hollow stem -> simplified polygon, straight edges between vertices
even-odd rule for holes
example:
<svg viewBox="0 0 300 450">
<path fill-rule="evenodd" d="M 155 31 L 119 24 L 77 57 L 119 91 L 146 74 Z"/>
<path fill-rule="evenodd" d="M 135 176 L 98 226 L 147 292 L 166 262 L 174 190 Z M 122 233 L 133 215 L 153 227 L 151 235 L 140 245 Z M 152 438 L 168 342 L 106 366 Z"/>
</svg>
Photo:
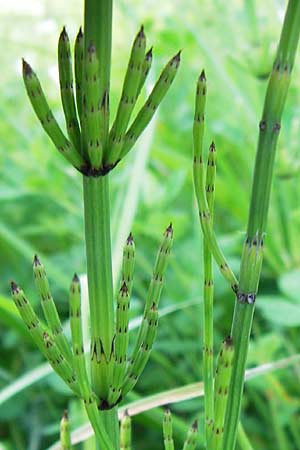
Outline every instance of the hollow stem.
<svg viewBox="0 0 300 450">
<path fill-rule="evenodd" d="M 234 450 L 240 413 L 246 361 L 257 291 L 261 269 L 264 237 L 266 226 L 269 203 L 276 146 L 280 129 L 281 118 L 286 97 L 300 32 L 300 0 L 289 0 L 276 57 L 269 81 L 266 94 L 262 117 L 259 127 L 259 135 L 253 181 L 246 240 L 245 240 L 241 262 L 240 277 L 232 326 L 232 335 L 235 346 L 235 351 L 232 374 L 227 407 L 224 435 L 224 450 Z"/>
</svg>

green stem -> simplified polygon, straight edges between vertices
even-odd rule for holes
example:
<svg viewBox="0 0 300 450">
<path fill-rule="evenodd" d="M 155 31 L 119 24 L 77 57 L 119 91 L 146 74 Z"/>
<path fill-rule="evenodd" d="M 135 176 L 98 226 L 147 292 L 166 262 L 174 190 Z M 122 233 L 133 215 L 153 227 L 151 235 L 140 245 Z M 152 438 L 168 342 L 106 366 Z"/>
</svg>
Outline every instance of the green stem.
<svg viewBox="0 0 300 450">
<path fill-rule="evenodd" d="M 104 177 L 83 177 L 84 199 L 85 233 L 86 241 L 87 269 L 91 324 L 91 378 L 93 390 L 100 399 L 102 406 L 107 402 L 112 371 L 112 347 L 114 328 L 113 292 L 112 275 L 110 225 L 109 198 L 109 183 L 108 174 Z M 101 419 L 110 438 L 116 448 L 118 448 L 118 422 L 115 410 L 99 411 Z"/>
<path fill-rule="evenodd" d="M 102 93 L 102 107 L 104 104 L 103 115 L 103 122 L 102 126 L 104 142 L 107 142 L 109 127 L 109 110 L 108 106 L 110 82 L 111 58 L 112 34 L 112 0 L 85 0 L 84 21 L 84 30 L 85 54 L 87 54 L 88 47 L 91 43 L 95 46 L 98 59 L 100 63 L 100 89 Z"/>
<path fill-rule="evenodd" d="M 261 269 L 263 246 L 263 240 L 265 234 L 271 187 L 276 146 L 280 128 L 281 118 L 286 97 L 300 33 L 300 0 L 289 0 L 280 40 L 275 61 L 268 85 L 260 128 L 253 182 L 247 233 L 242 255 L 239 286 L 236 301 L 232 327 L 232 334 L 235 350 L 232 375 L 227 407 L 224 435 L 224 450 L 234 450 L 240 413 L 246 361 L 255 305 L 255 301 Z"/>
</svg>

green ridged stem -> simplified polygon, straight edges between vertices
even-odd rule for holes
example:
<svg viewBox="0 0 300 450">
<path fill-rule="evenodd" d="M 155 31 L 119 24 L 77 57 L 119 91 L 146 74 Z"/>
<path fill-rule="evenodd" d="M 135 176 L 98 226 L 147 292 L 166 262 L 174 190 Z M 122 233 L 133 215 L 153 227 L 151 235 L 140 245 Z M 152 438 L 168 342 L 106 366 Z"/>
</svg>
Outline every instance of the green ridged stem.
<svg viewBox="0 0 300 450">
<path fill-rule="evenodd" d="M 80 154 L 81 140 L 80 132 L 75 103 L 73 84 L 73 73 L 70 43 L 68 35 L 64 26 L 60 35 L 58 43 L 58 63 L 60 87 L 61 97 L 68 135 L 70 140 Z"/>
<path fill-rule="evenodd" d="M 274 161 L 282 114 L 287 94 L 300 33 L 300 0 L 289 0 L 275 61 L 268 84 L 260 127 L 253 181 L 247 232 L 242 256 L 239 287 L 236 301 L 231 333 L 234 341 L 235 353 L 225 421 L 224 440 L 224 450 L 231 450 L 235 449 L 237 430 L 239 421 L 245 369 L 247 355 L 255 305 L 256 294 L 260 275 L 263 242 L 266 226 L 272 180 Z M 252 252 L 250 247 L 255 248 Z M 255 269 L 253 274 L 253 265 Z"/>
<path fill-rule="evenodd" d="M 151 68 L 153 56 L 153 51 L 152 47 L 146 52 L 145 56 L 144 61 L 142 65 L 142 70 L 139 84 L 137 93 L 137 97 L 138 97 L 144 85 L 147 78 L 149 72 Z"/>
<path fill-rule="evenodd" d="M 172 417 L 171 413 L 169 409 L 164 410 L 163 426 L 163 430 L 164 446 L 165 450 L 174 450 L 173 432 L 172 421 Z"/>
<path fill-rule="evenodd" d="M 101 140 L 103 148 L 106 147 L 108 138 L 109 118 L 109 99 L 110 83 L 112 32 L 112 0 L 85 0 L 84 15 L 84 35 L 85 55 L 88 51 L 88 48 L 91 44 L 95 47 L 99 63 L 99 85 L 101 104 Z"/>
<path fill-rule="evenodd" d="M 170 60 L 163 70 L 159 78 L 144 105 L 137 115 L 137 116 L 127 132 L 125 136 L 124 143 L 120 156 L 120 160 L 128 153 L 151 120 L 159 105 L 165 96 L 175 77 L 180 63 L 180 51 Z"/>
<path fill-rule="evenodd" d="M 113 375 L 111 389 L 109 399 L 110 404 L 115 404 L 121 395 L 121 388 L 126 368 L 128 344 L 129 344 L 129 318 L 130 296 L 125 280 L 124 281 L 119 292 L 117 300 L 116 317 L 116 330 L 114 342 L 114 353 L 113 351 L 114 362 Z"/>
<path fill-rule="evenodd" d="M 83 107 L 83 138 L 84 154 L 87 154 L 92 168 L 99 169 L 102 163 L 103 147 L 101 128 L 101 94 L 100 71 L 100 65 L 95 47 L 91 42 L 85 54 L 84 74 Z"/>
<path fill-rule="evenodd" d="M 109 142 L 107 155 L 105 155 L 105 165 L 112 165 L 118 160 L 122 149 L 124 138 L 132 112 L 136 103 L 137 98 L 142 75 L 143 66 L 145 58 L 146 39 L 143 26 L 142 26 L 133 43 L 128 65 L 123 84 L 122 92 L 115 119 L 109 135 Z"/>
<path fill-rule="evenodd" d="M 120 427 L 120 450 L 131 450 L 131 419 L 126 410 L 124 415 L 121 420 Z"/>
<path fill-rule="evenodd" d="M 91 327 L 91 376 L 93 389 L 98 397 L 103 401 L 107 402 L 112 371 L 112 346 L 114 334 L 114 310 L 111 255 L 110 220 L 108 175 L 101 177 L 84 177 L 83 181 L 84 193 L 84 208 L 88 285 L 90 309 Z"/>
<path fill-rule="evenodd" d="M 76 37 L 74 48 L 74 59 L 75 79 L 76 101 L 77 110 L 80 122 L 82 128 L 82 117 L 83 97 L 82 92 L 83 94 L 83 75 L 84 53 L 84 37 L 82 32 L 82 28 L 80 27 L 79 31 Z"/>
<path fill-rule="evenodd" d="M 70 319 L 71 334 L 74 359 L 74 368 L 78 382 L 81 396 L 84 400 L 86 402 L 88 398 L 92 395 L 90 383 L 88 377 L 86 366 L 84 350 L 83 339 L 81 316 L 81 295 L 80 282 L 78 277 L 75 273 L 70 288 L 69 297 Z"/>
<path fill-rule="evenodd" d="M 91 380 L 93 389 L 99 397 L 107 401 L 111 376 L 111 356 L 114 327 L 114 311 L 112 275 L 109 206 L 109 182 L 108 175 L 94 179 L 84 177 L 83 182 L 84 197 L 87 270 L 91 324 L 91 348 L 92 352 L 91 371 Z M 85 0 L 84 7 L 84 54 L 87 54 L 88 47 L 92 43 L 95 47 L 99 63 L 99 72 L 101 107 L 101 135 L 102 148 L 106 148 L 108 138 L 109 120 L 109 102 L 111 59 L 112 22 L 112 0 Z M 119 426 L 116 407 L 110 410 L 97 412 L 115 449 L 119 449 Z M 100 442 L 96 438 L 96 448 L 102 450 Z"/>
<path fill-rule="evenodd" d="M 61 154 L 76 168 L 79 170 L 86 164 L 73 145 L 65 136 L 60 128 L 51 111 L 41 87 L 40 83 L 36 75 L 28 63 L 23 59 L 23 78 L 27 93 L 33 108 L 45 131 Z"/>
<path fill-rule="evenodd" d="M 194 186 L 198 207 L 201 226 L 205 241 L 217 264 L 221 272 L 225 278 L 230 284 L 233 290 L 236 291 L 238 283 L 236 278 L 229 266 L 221 250 L 220 249 L 213 230 L 212 222 L 212 218 L 210 213 L 205 190 L 205 176 L 203 156 L 203 141 L 206 94 L 206 79 L 203 71 L 198 78 L 195 99 L 195 109 L 193 131 L 193 172 Z"/>
<path fill-rule="evenodd" d="M 142 322 L 139 328 L 138 333 L 133 351 L 131 357 L 131 361 L 135 360 L 146 332 L 147 326 L 147 316 L 149 311 L 153 304 L 158 308 L 162 290 L 164 281 L 164 276 L 166 271 L 173 242 L 173 229 L 171 223 L 167 228 L 164 234 L 159 250 L 157 254 L 152 277 L 148 291 L 144 309 L 143 317 Z"/>
<path fill-rule="evenodd" d="M 40 321 L 25 295 L 22 289 L 21 289 L 13 282 L 11 282 L 11 289 L 12 297 L 21 317 L 30 333 L 35 343 L 42 353 L 46 358 L 56 373 L 63 379 L 73 392 L 77 394 L 79 393 L 76 378 L 71 367 L 62 354 L 56 345 L 53 339 L 44 325 Z"/>
<path fill-rule="evenodd" d="M 184 450 L 195 450 L 196 446 L 197 446 L 198 434 L 198 424 L 197 419 L 192 425 L 187 434 L 187 437 L 184 444 L 183 449 Z"/>
<path fill-rule="evenodd" d="M 145 323 L 146 323 L 144 336 L 138 351 L 134 359 L 130 363 L 127 370 L 124 382 L 122 388 L 122 397 L 125 397 L 126 394 L 133 389 L 139 378 L 149 358 L 154 341 L 156 336 L 158 323 L 158 313 L 156 305 L 155 306 L 154 302 L 151 308 L 147 314 Z"/>
<path fill-rule="evenodd" d="M 78 382 L 81 399 L 83 399 L 87 414 L 97 438 L 106 449 L 112 448 L 112 445 L 105 430 L 100 418 L 97 405 L 97 398 L 92 391 L 87 372 L 85 359 L 83 339 L 81 315 L 81 295 L 80 282 L 78 276 L 75 274 L 72 281 L 69 294 L 70 302 L 70 321 L 74 359 L 74 368 Z"/>
<path fill-rule="evenodd" d="M 45 357 L 47 357 L 44 345 L 43 335 L 46 330 L 46 328 L 40 321 L 38 317 L 30 304 L 23 291 L 15 282 L 11 282 L 11 292 L 12 298 L 24 323 L 29 331 L 32 338 L 34 342 Z"/>
<path fill-rule="evenodd" d="M 234 352 L 233 343 L 231 337 L 227 337 L 222 343 L 217 362 L 215 379 L 214 390 L 214 418 L 212 430 L 212 439 L 211 446 L 212 450 L 222 450 L 223 435 L 223 431 L 225 416 L 231 372 L 232 372 L 232 364 Z"/>
<path fill-rule="evenodd" d="M 74 371 L 73 369 L 66 360 L 55 343 L 54 339 L 48 332 L 44 332 L 43 335 L 44 344 L 46 351 L 46 356 L 52 367 L 55 371 L 66 383 L 78 396 L 79 394 L 79 389 Z"/>
<path fill-rule="evenodd" d="M 129 296 L 131 295 L 133 279 L 134 266 L 135 262 L 135 245 L 132 233 L 130 233 L 126 241 L 126 243 L 123 250 L 122 271 L 122 281 L 126 283 L 127 288 L 129 292 Z"/>
<path fill-rule="evenodd" d="M 204 326 L 203 341 L 203 370 L 205 414 L 205 430 L 207 449 L 209 450 L 209 445 L 214 414 L 213 387 L 213 379 L 214 375 L 213 370 L 213 297 L 214 293 L 213 280 L 213 259 L 208 245 L 204 237 L 203 248 L 204 274 L 204 279 L 203 296 L 204 300 L 203 305 L 203 322 Z M 207 164 L 205 189 L 208 207 L 210 212 L 212 224 L 213 222 L 213 214 L 215 191 L 216 165 L 216 149 L 214 143 L 210 145 Z"/>
<path fill-rule="evenodd" d="M 69 423 L 68 415 L 67 411 L 65 411 L 60 423 L 60 438 L 61 450 L 72 450 L 71 439 L 71 435 Z"/>
<path fill-rule="evenodd" d="M 37 290 L 40 298 L 43 311 L 49 328 L 53 336 L 55 343 L 69 364 L 72 364 L 72 359 L 73 359 L 70 347 L 66 337 L 63 332 L 62 325 L 53 299 L 51 293 L 45 269 L 36 254 L 33 263 L 33 268 L 34 278 Z"/>
</svg>

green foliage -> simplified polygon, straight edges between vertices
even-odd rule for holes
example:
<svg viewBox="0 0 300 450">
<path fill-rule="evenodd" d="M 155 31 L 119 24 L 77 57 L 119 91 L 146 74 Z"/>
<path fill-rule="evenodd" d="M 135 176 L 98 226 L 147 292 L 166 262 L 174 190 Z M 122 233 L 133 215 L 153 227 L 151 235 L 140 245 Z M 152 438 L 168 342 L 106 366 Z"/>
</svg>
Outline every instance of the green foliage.
<svg viewBox="0 0 300 450">
<path fill-rule="evenodd" d="M 177 310 L 161 318 L 157 341 L 142 379 L 135 388 L 141 396 L 200 380 L 202 351 L 199 341 L 202 331 L 200 320 L 200 278 L 202 273 L 200 232 L 193 202 L 191 166 L 191 123 L 193 111 L 194 82 L 203 66 L 209 81 L 205 150 L 215 140 L 218 151 L 218 169 L 214 223 L 221 245 L 233 270 L 239 257 L 246 220 L 257 127 L 262 97 L 270 70 L 283 10 L 280 0 L 211 2 L 191 0 L 188 9 L 182 0 L 160 2 L 153 0 L 142 2 L 121 0 L 115 7 L 115 37 L 112 73 L 111 118 L 116 112 L 130 50 L 130 39 L 143 22 L 150 42 L 154 42 L 152 67 L 137 104 L 141 107 L 168 56 L 176 48 L 183 48 L 181 70 L 170 94 L 161 106 L 151 129 L 143 136 L 143 140 L 112 175 L 112 239 L 115 268 L 122 259 L 122 245 L 131 230 L 137 245 L 134 282 L 131 305 L 131 317 L 142 314 L 155 252 L 160 240 L 160 232 L 171 219 L 176 237 L 162 307 L 176 306 Z M 66 20 L 72 41 L 81 23 L 81 2 L 73 1 L 71 11 L 68 3 L 44 0 L 33 15 L 14 2 L 1 10 L 1 48 L 0 157 L 0 249 L 1 282 L 0 287 L 1 355 L 0 384 L 2 390 L 16 379 L 39 366 L 43 361 L 26 332 L 9 297 L 9 282 L 13 273 L 38 309 L 38 302 L 30 268 L 34 254 L 38 253 L 45 266 L 64 328 L 68 335 L 68 286 L 75 270 L 81 275 L 84 270 L 83 230 L 80 180 L 56 154 L 29 107 L 17 69 L 21 56 L 32 61 L 47 92 L 48 101 L 61 129 L 64 123 L 59 104 L 56 58 L 57 35 Z M 249 364 L 254 365 L 299 352 L 299 324 L 292 321 L 291 314 L 277 311 L 289 297 L 288 306 L 298 307 L 298 287 L 300 218 L 299 125 L 298 116 L 300 67 L 298 58 L 282 126 L 270 214 L 270 225 L 267 230 L 265 260 L 260 290 L 261 300 L 256 313 Z M 72 400 L 55 375 L 44 377 L 40 374 L 29 387 L 1 405 L 1 444 L 6 449 L 29 449 L 46 448 L 59 436 L 58 418 L 68 403 L 73 428 L 88 420 L 77 400 Z M 279 398 L 278 419 L 290 449 L 299 449 L 298 423 L 300 386 L 298 370 L 297 366 L 277 372 L 271 382 L 264 377 L 250 381 L 245 394 L 243 423 L 255 450 L 262 450 L 277 445 L 279 437 L 274 430 L 269 394 L 271 388 Z M 230 289 L 216 273 L 215 288 L 215 340 L 217 347 L 228 330 L 233 306 Z M 161 439 L 161 421 L 143 413 L 134 419 L 134 445 L 138 448 L 154 448 Z M 195 399 L 173 406 L 173 416 L 187 421 L 183 431 L 174 419 L 174 431 L 184 442 L 186 429 L 202 406 L 202 400 Z M 198 429 L 203 441 L 203 426 Z M 130 216 L 133 202 L 135 217 Z M 88 441 L 83 449 L 92 448 Z"/>
</svg>

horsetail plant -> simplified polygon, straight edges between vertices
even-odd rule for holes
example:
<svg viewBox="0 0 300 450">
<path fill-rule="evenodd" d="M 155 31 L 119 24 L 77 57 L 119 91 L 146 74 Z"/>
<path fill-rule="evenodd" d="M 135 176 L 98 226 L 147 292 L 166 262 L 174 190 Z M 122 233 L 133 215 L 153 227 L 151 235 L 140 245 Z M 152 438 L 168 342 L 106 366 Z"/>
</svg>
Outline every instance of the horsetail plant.
<svg viewBox="0 0 300 450">
<path fill-rule="evenodd" d="M 164 450 L 174 450 L 173 431 L 173 424 L 171 411 L 167 408 L 164 412 L 163 423 L 163 428 Z M 183 450 L 195 450 L 197 444 L 198 438 L 198 423 L 196 419 L 192 425 L 189 429 L 187 433 L 185 441 L 184 440 Z"/>
<path fill-rule="evenodd" d="M 262 117 L 259 126 L 259 135 L 253 180 L 247 231 L 241 259 L 239 282 L 229 267 L 221 251 L 213 230 L 213 198 L 209 188 L 211 175 L 208 169 L 205 182 L 203 150 L 204 116 L 206 89 L 206 81 L 202 71 L 197 83 L 193 132 L 193 142 L 194 146 L 193 163 L 194 185 L 204 242 L 204 358 L 203 362 L 205 394 L 206 444 L 208 450 L 235 450 L 239 420 L 247 354 L 254 311 L 262 264 L 264 242 L 269 204 L 275 155 L 281 120 L 300 34 L 300 2 L 296 0 L 289 0 L 278 47 L 266 94 Z M 212 343 L 212 290 L 207 292 L 207 280 L 211 272 L 210 254 L 213 256 L 221 272 L 231 285 L 236 297 L 231 333 L 234 350 L 229 352 L 225 370 L 224 359 L 224 349 L 218 365 L 223 367 L 222 383 L 230 381 L 224 422 L 225 402 L 225 394 L 223 399 L 218 396 L 220 377 L 218 372 L 216 377 L 214 389 L 215 400 L 212 404 L 212 365 L 206 354 L 207 342 Z M 210 419 L 213 415 L 214 420 L 210 429 Z M 221 392 L 225 393 L 223 384 Z"/>
<path fill-rule="evenodd" d="M 174 450 L 173 431 L 172 417 L 171 413 L 169 409 L 164 410 L 163 425 L 163 430 L 164 446 L 165 450 Z"/>
<path fill-rule="evenodd" d="M 61 450 L 72 450 L 71 439 L 70 428 L 67 409 L 65 411 L 61 420 L 60 425 L 60 436 Z"/>
<path fill-rule="evenodd" d="M 126 410 L 121 420 L 120 427 L 120 450 L 131 450 L 131 419 L 127 411 L 128 410 Z"/>
<path fill-rule="evenodd" d="M 232 371 L 232 364 L 234 352 L 233 342 L 230 336 L 223 341 L 218 357 L 214 385 L 214 412 L 211 436 L 211 448 L 214 450 L 222 450 L 223 437 L 225 416 L 228 394 L 231 373 Z"/>
<path fill-rule="evenodd" d="M 128 355 L 129 337 L 128 322 L 133 276 L 135 247 L 132 235 L 128 237 L 123 254 L 122 277 L 115 308 L 112 274 L 109 187 L 109 173 L 130 150 L 149 123 L 176 76 L 180 61 L 180 53 L 176 54 L 165 67 L 145 103 L 132 119 L 135 106 L 144 85 L 152 63 L 152 48 L 146 52 L 146 36 L 142 25 L 133 43 L 117 111 L 110 128 L 110 77 L 112 34 L 112 0 L 86 0 L 84 10 L 84 27 L 79 29 L 74 46 L 74 62 L 72 57 L 69 37 L 64 26 L 58 41 L 58 62 L 60 91 L 67 132 L 66 136 L 53 116 L 37 76 L 28 63 L 23 59 L 23 77 L 28 96 L 34 110 L 44 129 L 56 147 L 66 159 L 83 176 L 83 191 L 87 271 L 91 330 L 90 365 L 86 365 L 81 318 L 80 282 L 76 274 L 73 279 L 70 290 L 70 320 L 72 345 L 70 346 L 64 334 L 57 310 L 51 294 L 45 270 L 38 257 L 34 257 L 34 276 L 47 326 L 42 323 L 18 286 L 12 282 L 12 295 L 17 307 L 33 338 L 56 372 L 83 401 L 88 416 L 95 433 L 97 446 L 102 449 L 119 449 L 119 431 L 117 413 L 117 405 L 137 382 L 149 357 L 156 334 L 158 319 L 158 307 L 173 236 L 173 230 L 171 224 L 166 230 L 157 258 L 145 305 L 144 315 L 132 355 Z"/>
</svg>

